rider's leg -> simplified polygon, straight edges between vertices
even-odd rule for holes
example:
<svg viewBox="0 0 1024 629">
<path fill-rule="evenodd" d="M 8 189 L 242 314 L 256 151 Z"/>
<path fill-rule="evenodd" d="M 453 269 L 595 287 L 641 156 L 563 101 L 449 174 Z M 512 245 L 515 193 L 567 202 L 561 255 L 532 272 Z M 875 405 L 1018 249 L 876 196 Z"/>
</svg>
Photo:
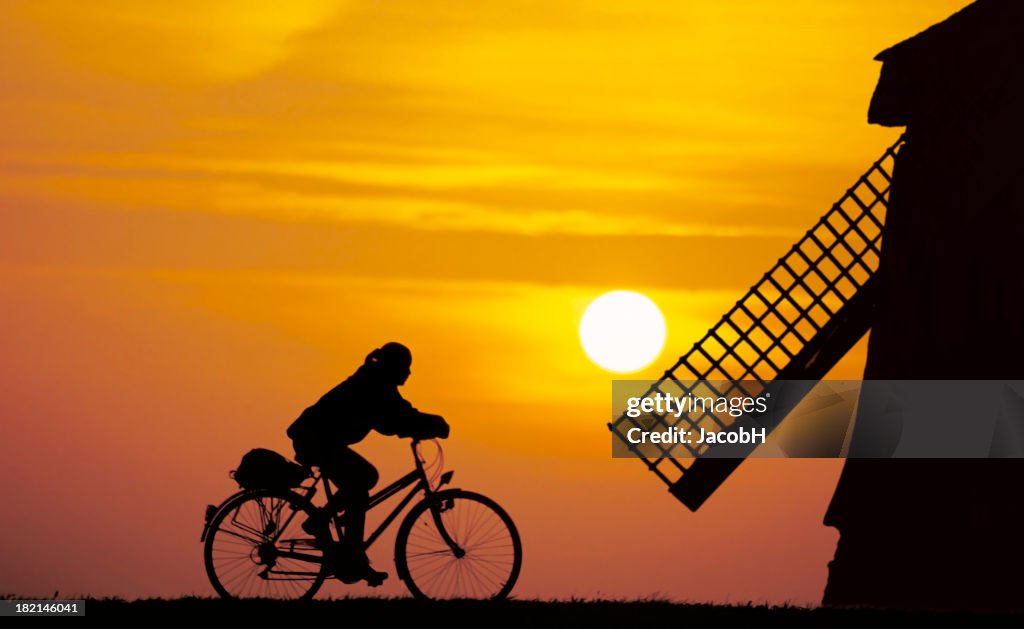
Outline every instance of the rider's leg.
<svg viewBox="0 0 1024 629">
<path fill-rule="evenodd" d="M 375 467 L 367 460 L 351 449 L 344 447 L 335 452 L 328 473 L 338 490 L 328 507 L 332 514 L 344 509 L 342 521 L 344 528 L 345 553 L 348 557 L 353 571 L 369 581 L 378 583 L 388 575 L 371 569 L 364 546 L 366 512 L 369 504 L 369 492 L 377 483 L 379 475 Z"/>
<path fill-rule="evenodd" d="M 325 468 L 325 461 L 329 460 L 328 453 L 324 451 L 321 443 L 317 442 L 298 441 L 293 439 L 296 461 L 308 467 L 313 466 L 321 467 L 321 471 L 327 478 L 331 479 Z M 331 510 L 327 509 L 316 509 L 301 526 L 303 530 L 313 536 L 322 544 L 327 544 L 331 542 L 331 538 L 329 526 Z"/>
<path fill-rule="evenodd" d="M 342 519 L 345 541 L 354 557 L 365 557 L 364 541 L 365 537 L 365 522 L 369 499 L 369 490 L 349 486 L 344 492 L 338 492 L 345 510 Z"/>
<path fill-rule="evenodd" d="M 369 501 L 369 492 L 377 483 L 379 475 L 375 467 L 367 460 L 350 448 L 342 447 L 335 452 L 332 459 L 330 472 L 337 488 L 337 492 L 330 506 L 335 513 L 344 508 L 344 516 L 342 522 L 345 528 L 345 537 L 353 549 L 362 550 L 365 530 L 365 519 Z"/>
</svg>

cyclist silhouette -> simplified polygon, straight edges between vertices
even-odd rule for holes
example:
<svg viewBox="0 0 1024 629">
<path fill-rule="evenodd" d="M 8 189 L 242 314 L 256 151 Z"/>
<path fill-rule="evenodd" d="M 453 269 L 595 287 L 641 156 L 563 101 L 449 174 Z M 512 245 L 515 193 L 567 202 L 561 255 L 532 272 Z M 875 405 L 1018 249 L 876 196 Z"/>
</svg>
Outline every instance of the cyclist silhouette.
<svg viewBox="0 0 1024 629">
<path fill-rule="evenodd" d="M 316 466 L 339 489 L 331 501 L 303 524 L 302 528 L 315 537 L 326 552 L 331 551 L 333 568 L 337 577 L 348 584 L 365 579 L 369 585 L 380 585 L 388 575 L 372 568 L 365 552 L 364 531 L 370 491 L 380 478 L 373 464 L 348 447 L 361 441 L 373 430 L 385 435 L 420 439 L 447 438 L 450 428 L 441 416 L 420 412 L 401 396 L 398 389 L 409 378 L 412 357 L 409 349 L 400 343 L 390 342 L 371 352 L 357 371 L 310 406 L 287 428 L 287 435 L 292 439 L 297 461 L 307 466 Z M 332 543 L 329 528 L 330 517 L 343 509 L 344 535 L 339 547 Z"/>
</svg>

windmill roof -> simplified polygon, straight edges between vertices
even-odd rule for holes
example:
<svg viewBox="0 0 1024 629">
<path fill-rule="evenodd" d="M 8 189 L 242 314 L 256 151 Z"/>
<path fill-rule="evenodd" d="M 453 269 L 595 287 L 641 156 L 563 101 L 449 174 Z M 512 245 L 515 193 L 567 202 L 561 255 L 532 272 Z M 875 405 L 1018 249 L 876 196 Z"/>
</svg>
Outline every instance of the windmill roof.
<svg viewBox="0 0 1024 629">
<path fill-rule="evenodd" d="M 973 47 L 976 42 L 1013 34 L 1021 35 L 1024 30 L 1024 2 L 1017 0 L 977 0 L 946 19 L 911 37 L 888 48 L 876 55 L 875 59 L 883 62 L 904 56 L 926 55 L 941 51 L 949 52 L 962 46 Z"/>
</svg>

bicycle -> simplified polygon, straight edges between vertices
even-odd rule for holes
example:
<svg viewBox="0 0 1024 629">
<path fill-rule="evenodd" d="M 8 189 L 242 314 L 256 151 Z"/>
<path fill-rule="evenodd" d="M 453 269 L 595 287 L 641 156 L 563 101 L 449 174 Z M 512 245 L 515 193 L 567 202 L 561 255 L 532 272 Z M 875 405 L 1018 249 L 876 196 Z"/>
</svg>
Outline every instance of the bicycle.
<svg viewBox="0 0 1024 629">
<path fill-rule="evenodd" d="M 495 502 L 486 496 L 457 488 L 441 489 L 451 482 L 454 471 L 441 472 L 443 457 L 441 447 L 436 441 L 438 466 L 433 478 L 428 475 L 419 439 L 411 443 L 415 469 L 369 497 L 371 510 L 408 487 L 413 487 L 363 543 L 369 548 L 421 491 L 424 497 L 409 510 L 399 528 L 395 542 L 394 559 L 397 575 L 415 598 L 431 600 L 452 598 L 505 599 L 515 586 L 522 564 L 522 543 L 512 518 Z M 311 481 L 292 489 L 262 489 L 238 491 L 217 506 L 207 506 L 203 534 L 205 569 L 214 588 L 222 598 L 268 598 L 305 600 L 312 599 L 331 573 L 324 549 L 300 525 L 318 509 L 311 501 L 322 484 L 328 502 L 333 494 L 331 483 L 320 473 L 311 471 Z M 340 512 L 332 515 L 333 531 L 340 542 L 344 536 Z"/>
</svg>

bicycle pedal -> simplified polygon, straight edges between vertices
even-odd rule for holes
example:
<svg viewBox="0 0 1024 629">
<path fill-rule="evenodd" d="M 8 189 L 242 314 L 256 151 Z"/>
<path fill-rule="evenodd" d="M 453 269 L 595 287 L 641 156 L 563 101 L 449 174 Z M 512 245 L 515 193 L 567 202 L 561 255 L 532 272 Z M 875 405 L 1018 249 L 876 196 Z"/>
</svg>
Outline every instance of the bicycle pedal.
<svg viewBox="0 0 1024 629">
<path fill-rule="evenodd" d="M 381 572 L 373 576 L 368 576 L 366 579 L 366 584 L 371 587 L 380 587 L 389 576 L 387 573 Z"/>
</svg>

